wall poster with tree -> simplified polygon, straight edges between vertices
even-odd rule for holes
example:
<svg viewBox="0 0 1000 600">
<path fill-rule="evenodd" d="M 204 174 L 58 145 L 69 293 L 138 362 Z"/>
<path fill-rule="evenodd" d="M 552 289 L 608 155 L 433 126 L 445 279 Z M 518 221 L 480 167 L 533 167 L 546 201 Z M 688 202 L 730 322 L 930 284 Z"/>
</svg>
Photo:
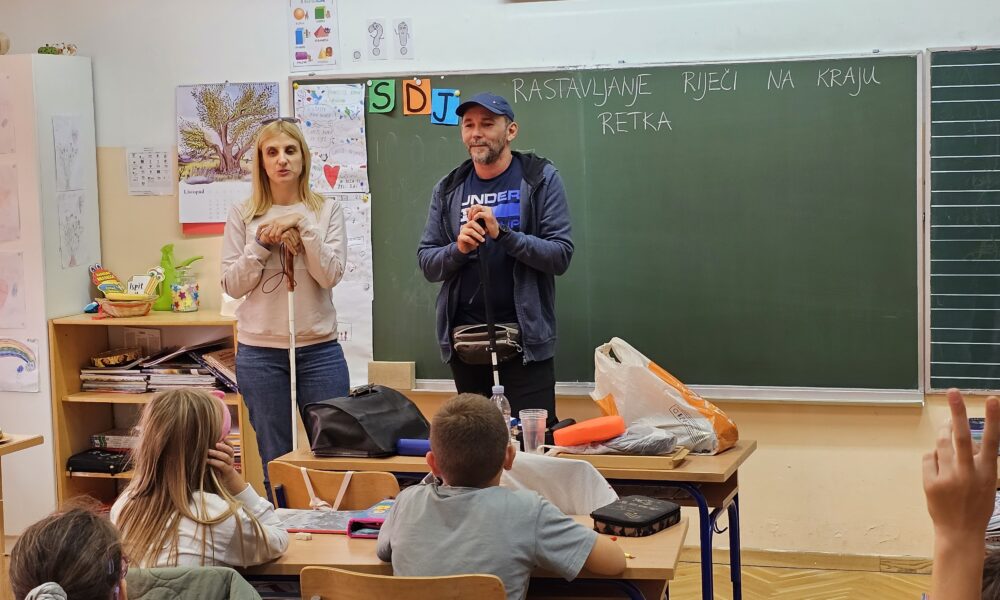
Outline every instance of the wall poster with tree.
<svg viewBox="0 0 1000 600">
<path fill-rule="evenodd" d="M 248 197 L 250 192 L 250 173 L 255 137 L 261 121 L 279 115 L 278 83 L 228 83 L 178 86 L 176 96 L 177 115 L 178 177 L 180 219 L 181 223 L 203 223 L 224 222 L 229 206 Z"/>
</svg>

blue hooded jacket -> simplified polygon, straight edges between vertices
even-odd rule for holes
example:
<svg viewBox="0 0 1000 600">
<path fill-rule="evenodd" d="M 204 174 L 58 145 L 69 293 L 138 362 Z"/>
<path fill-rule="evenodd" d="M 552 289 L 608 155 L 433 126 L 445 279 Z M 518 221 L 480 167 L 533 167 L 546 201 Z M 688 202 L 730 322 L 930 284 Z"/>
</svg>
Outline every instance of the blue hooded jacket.
<svg viewBox="0 0 1000 600">
<path fill-rule="evenodd" d="M 520 329 L 525 362 L 545 360 L 554 356 L 556 337 L 555 298 L 555 276 L 563 274 L 567 270 L 574 251 L 568 205 L 564 187 L 557 170 L 550 161 L 532 154 L 514 153 L 515 159 L 520 159 L 524 175 L 521 185 L 520 230 L 506 235 L 498 242 L 516 262 L 514 268 L 514 303 Z M 464 185 L 473 167 L 472 160 L 467 160 L 439 181 L 434 187 L 427 221 L 417 252 L 419 267 L 429 282 L 442 282 L 436 305 L 437 332 L 443 361 L 448 362 L 452 356 L 451 329 L 459 288 L 459 276 L 463 266 L 471 259 L 472 254 L 461 254 L 456 244 L 461 218 L 461 200 L 464 194 Z"/>
</svg>

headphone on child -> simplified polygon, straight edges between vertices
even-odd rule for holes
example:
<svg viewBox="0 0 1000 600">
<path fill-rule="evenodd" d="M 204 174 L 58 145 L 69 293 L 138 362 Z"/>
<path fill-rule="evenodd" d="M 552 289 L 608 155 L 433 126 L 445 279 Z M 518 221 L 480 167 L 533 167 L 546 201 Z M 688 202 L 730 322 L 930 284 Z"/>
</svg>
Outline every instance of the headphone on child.
<svg viewBox="0 0 1000 600">
<path fill-rule="evenodd" d="M 232 419 L 230 411 L 228 407 L 224 402 L 225 394 L 222 390 L 211 390 L 211 395 L 217 399 L 222 413 L 222 418 L 221 433 L 219 441 L 222 442 L 228 437 L 231 431 L 232 423 Z"/>
</svg>

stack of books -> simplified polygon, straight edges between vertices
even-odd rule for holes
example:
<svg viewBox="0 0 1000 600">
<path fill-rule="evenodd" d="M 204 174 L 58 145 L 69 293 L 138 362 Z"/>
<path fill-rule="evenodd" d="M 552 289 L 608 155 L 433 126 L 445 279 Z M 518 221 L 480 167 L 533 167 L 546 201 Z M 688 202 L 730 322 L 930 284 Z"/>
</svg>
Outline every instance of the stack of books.
<svg viewBox="0 0 1000 600">
<path fill-rule="evenodd" d="M 197 350 L 189 352 L 189 356 L 198 361 L 200 365 L 209 370 L 223 386 L 234 392 L 238 392 L 236 378 L 235 351 L 230 347 L 217 350 L 205 352 Z"/>
<path fill-rule="evenodd" d="M 112 452 L 128 452 L 135 448 L 138 442 L 138 437 L 133 428 L 116 428 L 110 430 L 98 433 L 92 434 L 90 438 L 91 447 Z"/>
<path fill-rule="evenodd" d="M 235 424 L 235 419 L 234 421 L 234 425 L 229 434 L 225 439 L 226 443 L 233 447 L 234 451 L 234 467 L 238 472 L 243 473 L 242 466 L 242 451 L 240 441 L 240 433 L 239 429 Z"/>
<path fill-rule="evenodd" d="M 198 363 L 191 361 L 178 361 L 180 362 L 162 363 L 153 367 L 143 367 L 142 372 L 148 376 L 148 390 L 158 392 L 182 388 L 216 389 L 217 385 L 216 377 L 209 371 L 201 367 Z"/>
<path fill-rule="evenodd" d="M 116 367 L 100 367 L 82 368 L 80 374 L 82 391 L 89 392 L 142 393 L 147 392 L 147 377 L 139 368 L 139 360 L 132 363 Z"/>
</svg>

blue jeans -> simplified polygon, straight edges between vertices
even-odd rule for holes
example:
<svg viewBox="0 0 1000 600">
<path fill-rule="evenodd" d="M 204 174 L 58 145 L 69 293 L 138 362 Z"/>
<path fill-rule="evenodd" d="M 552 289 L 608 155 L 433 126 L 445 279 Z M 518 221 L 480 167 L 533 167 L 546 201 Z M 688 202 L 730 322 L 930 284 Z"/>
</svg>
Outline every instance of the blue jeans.
<svg viewBox="0 0 1000 600">
<path fill-rule="evenodd" d="M 249 417 L 256 433 L 257 442 L 264 470 L 264 483 L 270 495 L 270 489 L 267 466 L 270 461 L 292 450 L 289 353 L 287 349 L 251 346 L 239 343 L 236 357 L 237 383 L 249 412 Z M 333 341 L 296 348 L 297 402 L 300 410 L 309 403 L 348 395 L 350 382 L 347 364 L 340 343 Z"/>
</svg>

